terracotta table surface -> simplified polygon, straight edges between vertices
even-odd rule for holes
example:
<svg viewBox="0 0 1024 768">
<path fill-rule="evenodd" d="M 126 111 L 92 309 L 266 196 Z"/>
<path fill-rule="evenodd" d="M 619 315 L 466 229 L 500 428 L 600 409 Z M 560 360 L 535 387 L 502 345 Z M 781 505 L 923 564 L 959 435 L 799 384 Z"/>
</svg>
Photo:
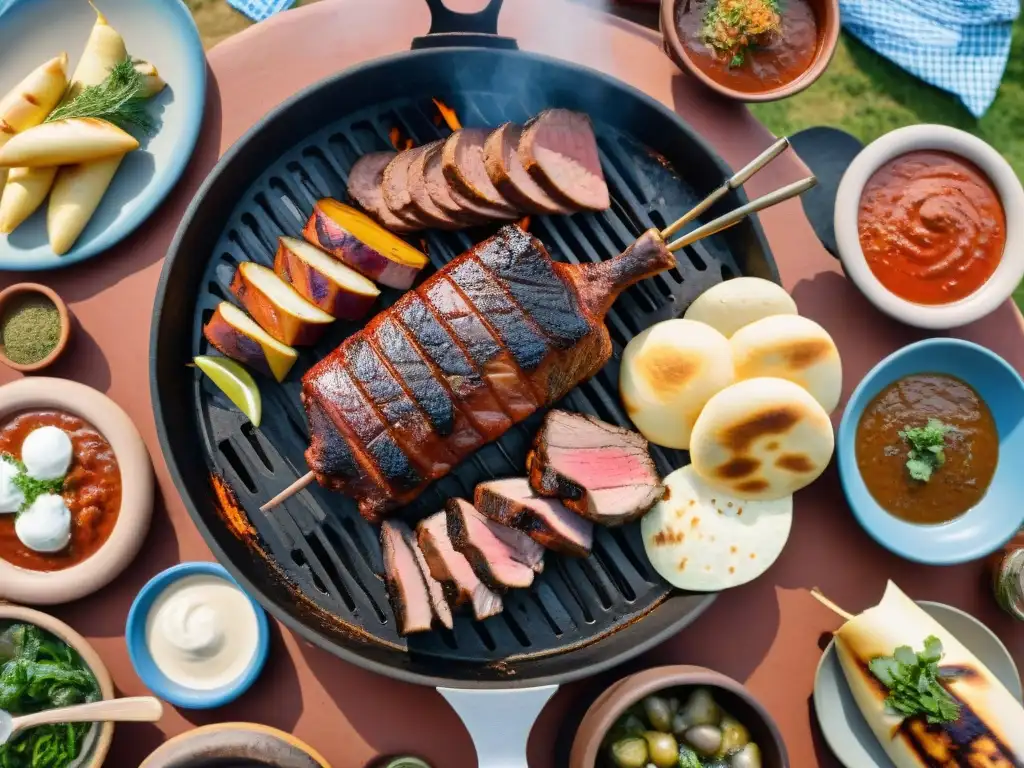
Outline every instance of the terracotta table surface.
<svg viewBox="0 0 1024 768">
<path fill-rule="evenodd" d="M 122 632 L 131 600 L 145 581 L 174 562 L 212 559 L 170 480 L 161 457 L 149 397 L 148 360 L 151 307 L 164 255 L 188 201 L 221 154 L 275 104 L 307 85 L 357 62 L 407 49 L 412 36 L 426 32 L 430 20 L 423 0 L 329 0 L 283 14 L 211 50 L 206 121 L 197 151 L 183 180 L 157 214 L 133 236 L 106 255 L 58 273 L 3 276 L 0 286 L 32 277 L 52 286 L 67 299 L 77 320 L 72 349 L 49 372 L 103 389 L 129 412 L 149 445 L 163 496 L 141 556 L 118 581 L 94 596 L 52 611 L 94 641 L 123 695 L 145 693 L 128 660 Z M 531 736 L 530 763 L 537 768 L 566 765 L 564 752 L 583 708 L 608 682 L 637 667 L 682 662 L 709 666 L 745 682 L 779 720 L 795 767 L 837 766 L 813 721 L 811 691 L 822 636 L 840 622 L 806 592 L 815 584 L 848 610 L 859 611 L 879 599 L 887 577 L 897 580 L 912 596 L 955 604 L 986 621 L 1024 664 L 1024 633 L 997 609 L 983 581 L 982 564 L 940 569 L 917 566 L 888 554 L 862 531 L 847 508 L 833 466 L 820 481 L 798 495 L 797 518 L 791 541 L 777 564 L 757 582 L 727 593 L 692 627 L 625 668 L 561 690 L 547 707 Z M 133 767 L 164 738 L 203 724 L 227 720 L 256 720 L 291 732 L 320 750 L 335 768 L 359 768 L 377 756 L 406 750 L 419 752 L 442 768 L 475 766 L 472 744 L 457 718 L 435 691 L 380 678 L 339 660 L 279 628 L 274 633 L 271 659 L 261 680 L 236 704 L 211 712 L 169 711 L 157 726 L 120 726 L 108 766 Z M 773 138 L 740 106 L 711 97 L 679 72 L 661 52 L 659 36 L 649 30 L 561 0 L 507 0 L 499 30 L 518 39 L 522 48 L 559 56 L 612 73 L 672 107 L 704 134 L 733 167 L 739 167 Z M 857 293 L 816 240 L 797 201 L 761 215 L 784 280 L 803 313 L 824 325 L 834 336 L 844 357 L 846 395 L 881 356 L 923 335 L 884 318 Z M 1009 302 L 991 316 L 957 333 L 987 345 L 1024 371 L 1024 346 L 1019 313 Z M 806 171 L 790 152 L 747 185 L 753 196 L 802 176 Z M 0 382 L 16 376 L 4 368 Z"/>
</svg>

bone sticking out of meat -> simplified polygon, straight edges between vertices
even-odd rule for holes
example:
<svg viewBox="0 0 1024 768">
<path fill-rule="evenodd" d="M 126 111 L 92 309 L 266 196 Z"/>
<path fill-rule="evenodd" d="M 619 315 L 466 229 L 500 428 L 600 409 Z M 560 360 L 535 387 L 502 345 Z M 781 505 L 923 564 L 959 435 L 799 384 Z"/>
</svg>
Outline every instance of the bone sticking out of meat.
<svg viewBox="0 0 1024 768">
<path fill-rule="evenodd" d="M 423 223 L 410 216 L 395 214 L 389 209 L 384 201 L 381 187 L 385 168 L 398 154 L 392 151 L 370 153 L 361 157 L 353 164 L 350 171 L 347 188 L 350 197 L 371 216 L 387 229 L 398 234 L 404 234 L 422 229 Z"/>
<path fill-rule="evenodd" d="M 610 208 L 610 197 L 601 166 L 598 148 L 591 121 L 587 115 L 564 109 L 548 109 L 526 123 L 517 149 L 520 160 L 533 179 L 556 201 L 570 208 L 600 211 Z"/>
<path fill-rule="evenodd" d="M 546 416 L 527 460 L 530 485 L 538 495 L 558 498 L 570 509 L 598 524 L 609 526 L 622 524 L 639 518 L 664 496 L 665 491 L 649 453 L 647 441 L 638 433 L 612 425 L 591 417 L 553 409 Z"/>
<path fill-rule="evenodd" d="M 446 179 L 454 190 L 477 202 L 491 206 L 511 215 L 521 214 L 520 209 L 502 196 L 491 181 L 484 163 L 484 144 L 490 132 L 488 129 L 476 128 L 458 130 L 446 140 L 442 152 L 442 170 Z"/>
<path fill-rule="evenodd" d="M 519 397 L 529 394 L 536 406 L 554 403 L 600 370 L 611 356 L 612 344 L 602 319 L 619 293 L 640 280 L 670 268 L 676 261 L 653 229 L 616 258 L 587 266 L 553 263 L 540 241 L 511 225 L 453 261 L 378 316 L 303 376 L 303 402 L 316 403 L 346 440 L 367 476 L 382 480 L 377 493 L 358 492 L 343 479 L 318 475 L 320 483 L 358 497 L 361 512 L 372 520 L 409 501 L 422 491 L 441 464 L 455 465 L 472 451 L 439 432 L 428 414 L 416 403 L 422 419 L 409 412 L 412 423 L 398 423 L 382 415 L 396 406 L 367 381 L 358 386 L 351 380 L 348 358 L 390 318 L 400 322 L 441 386 L 446 388 L 486 441 L 496 440 L 513 422 L 526 417 L 494 372 L 495 361 L 502 362 L 500 375 L 519 383 Z M 465 321 L 488 333 L 494 348 L 482 357 L 475 343 L 455 330 Z M 499 389 L 507 396 L 497 401 L 506 419 L 477 418 L 490 415 Z M 446 295 L 465 304 L 456 313 L 438 297 Z M 314 455 L 307 456 L 310 467 L 323 466 Z M 402 404 L 417 398 L 403 383 L 407 395 Z"/>
<path fill-rule="evenodd" d="M 448 534 L 445 512 L 438 512 L 420 523 L 417 529 L 417 540 L 433 577 L 441 583 L 449 603 L 453 606 L 470 605 L 475 618 L 482 621 L 503 611 L 503 603 L 499 596 L 479 580 L 468 560 L 454 548 Z"/>
<path fill-rule="evenodd" d="M 481 483 L 475 490 L 474 507 L 490 519 L 523 532 L 549 549 L 568 555 L 582 557 L 589 555 L 593 539 L 593 523 L 570 510 L 557 500 L 537 496 L 532 490 L 526 478 L 509 478 Z"/>
<path fill-rule="evenodd" d="M 574 210 L 557 202 L 537 184 L 523 166 L 518 155 L 518 147 L 523 127 L 510 123 L 506 123 L 490 133 L 484 145 L 484 164 L 489 177 L 500 194 L 511 203 L 520 209 L 529 213 L 553 215 L 570 213 Z"/>
<path fill-rule="evenodd" d="M 406 635 L 431 630 L 434 614 L 429 593 L 413 551 L 414 543 L 410 546 L 411 532 L 404 523 L 397 521 L 384 521 L 380 534 L 385 568 L 385 578 L 389 599 L 396 618 L 399 634 Z"/>
<path fill-rule="evenodd" d="M 499 525 L 481 515 L 468 501 L 456 498 L 446 502 L 446 519 L 449 538 L 456 550 L 465 556 L 480 579 L 494 590 L 501 591 L 511 588 L 527 588 L 532 584 L 535 574 L 531 567 L 520 562 L 521 555 L 495 534 L 493 529 Z"/>
</svg>

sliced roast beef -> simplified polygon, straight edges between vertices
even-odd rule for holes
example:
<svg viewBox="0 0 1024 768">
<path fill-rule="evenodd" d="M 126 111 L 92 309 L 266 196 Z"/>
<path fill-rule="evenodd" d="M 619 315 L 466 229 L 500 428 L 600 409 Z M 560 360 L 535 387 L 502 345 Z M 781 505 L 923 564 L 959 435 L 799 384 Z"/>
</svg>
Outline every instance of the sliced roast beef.
<svg viewBox="0 0 1024 768">
<path fill-rule="evenodd" d="M 481 580 L 493 589 L 526 588 L 532 584 L 535 574 L 531 567 L 519 561 L 516 551 L 494 533 L 493 528 L 500 525 L 483 516 L 466 500 L 455 498 L 448 501 L 446 505 L 447 530 L 449 538 L 456 550 L 465 556 Z"/>
<path fill-rule="evenodd" d="M 475 488 L 474 505 L 482 514 L 495 521 L 526 533 L 549 549 L 569 555 L 582 557 L 589 555 L 593 538 L 593 526 L 591 522 L 571 511 L 556 499 L 540 497 L 533 493 L 527 478 L 509 478 L 481 483 Z"/>
<path fill-rule="evenodd" d="M 439 227 L 446 229 L 457 229 L 485 222 L 487 219 L 477 216 L 470 212 L 451 212 L 441 208 L 430 196 L 426 185 L 425 172 L 426 160 L 434 149 L 440 149 L 444 141 L 438 140 L 421 147 L 411 160 L 408 169 L 407 176 L 408 190 L 414 207 L 421 216 L 433 222 L 440 222 Z"/>
<path fill-rule="evenodd" d="M 449 630 L 453 628 L 453 617 L 451 607 L 448 602 L 441 583 L 433 577 L 426 559 L 421 550 L 414 534 L 409 530 L 409 540 L 412 551 L 425 582 L 436 621 Z"/>
<path fill-rule="evenodd" d="M 526 124 L 518 145 L 518 152 L 520 160 L 533 179 L 558 202 L 569 207 L 600 211 L 610 208 L 610 196 L 600 163 L 599 151 L 590 118 L 585 114 L 563 109 L 551 109 L 543 111 Z"/>
<path fill-rule="evenodd" d="M 448 535 L 445 512 L 439 512 L 422 521 L 417 528 L 417 540 L 433 577 L 441 583 L 447 598 L 453 606 L 471 605 L 476 620 L 482 620 L 500 613 L 504 608 L 500 597 L 480 581 L 466 557 L 455 549 Z"/>
<path fill-rule="evenodd" d="M 571 213 L 572 209 L 557 202 L 536 183 L 522 165 L 518 155 L 518 146 L 523 127 L 510 123 L 506 123 L 489 134 L 484 145 L 484 165 L 490 179 L 500 194 L 519 209 L 530 213 L 553 215 Z"/>
<path fill-rule="evenodd" d="M 419 208 L 414 200 L 411 182 L 411 167 L 424 152 L 426 147 L 416 147 L 399 153 L 385 168 L 381 186 L 382 195 L 385 205 L 396 215 L 421 222 L 427 227 L 443 229 L 457 229 L 462 226 L 442 212 L 436 217 L 432 212 Z"/>
<path fill-rule="evenodd" d="M 445 142 L 442 152 L 442 168 L 444 176 L 452 188 L 471 200 L 497 208 L 511 215 L 519 214 L 520 210 L 501 195 L 492 182 L 484 165 L 484 146 L 490 130 L 482 128 L 464 128 L 453 133 Z"/>
<path fill-rule="evenodd" d="M 422 228 L 422 222 L 412 217 L 395 214 L 385 204 L 381 188 L 385 169 L 390 162 L 397 156 L 397 152 L 387 151 L 367 154 L 358 159 L 350 170 L 347 187 L 349 196 L 384 227 L 398 234 L 405 234 Z"/>
<path fill-rule="evenodd" d="M 553 409 L 546 416 L 527 460 L 530 485 L 538 495 L 560 498 L 568 508 L 601 525 L 619 525 L 640 517 L 662 498 L 665 491 L 648 450 L 648 442 L 638 433 L 612 425 L 591 417 Z"/>
<path fill-rule="evenodd" d="M 519 218 L 519 213 L 510 213 L 506 209 L 476 201 L 453 188 L 445 177 L 442 162 L 442 147 L 436 147 L 426 153 L 424 161 L 424 178 L 428 195 L 437 206 L 453 217 L 470 216 L 482 222 L 489 221 L 511 221 Z"/>
<path fill-rule="evenodd" d="M 410 544 L 412 534 L 406 525 L 398 521 L 386 521 L 382 524 L 380 536 L 385 567 L 385 579 L 390 602 L 396 619 L 399 633 L 404 635 L 431 630 L 434 614 L 429 593 L 413 549 L 415 543 Z"/>
</svg>

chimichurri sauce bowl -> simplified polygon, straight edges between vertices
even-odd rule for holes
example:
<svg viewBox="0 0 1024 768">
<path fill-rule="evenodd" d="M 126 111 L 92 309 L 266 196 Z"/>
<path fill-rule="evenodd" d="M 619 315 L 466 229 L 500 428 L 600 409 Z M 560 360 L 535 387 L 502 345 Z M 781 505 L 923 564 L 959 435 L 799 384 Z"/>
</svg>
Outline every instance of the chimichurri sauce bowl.
<svg viewBox="0 0 1024 768">
<path fill-rule="evenodd" d="M 1024 523 L 1024 476 L 1016 459 L 1024 449 L 1024 381 L 1004 359 L 979 345 L 956 339 L 932 338 L 906 346 L 886 358 L 866 375 L 848 402 L 838 431 L 837 448 L 840 478 L 848 504 L 861 525 L 879 543 L 905 559 L 939 566 L 977 560 L 1000 548 Z M 900 393 L 898 406 L 889 408 L 890 422 L 879 418 L 879 401 L 892 397 L 899 382 L 916 382 L 910 394 L 924 392 L 927 396 L 908 399 Z M 931 483 L 955 483 L 958 490 L 955 500 L 939 505 Z M 865 440 L 864 426 L 877 427 L 884 440 Z M 998 448 L 983 433 L 991 428 L 987 416 L 994 425 Z M 865 453 L 876 450 L 888 452 L 880 458 Z M 958 402 L 957 410 L 951 409 L 950 401 Z M 959 501 L 966 509 L 951 506 Z"/>
</svg>

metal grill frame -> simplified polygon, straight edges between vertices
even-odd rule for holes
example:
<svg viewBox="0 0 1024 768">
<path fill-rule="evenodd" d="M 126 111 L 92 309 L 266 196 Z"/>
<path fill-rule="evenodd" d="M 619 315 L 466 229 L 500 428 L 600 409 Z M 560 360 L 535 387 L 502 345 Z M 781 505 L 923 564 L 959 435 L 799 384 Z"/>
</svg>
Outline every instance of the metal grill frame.
<svg viewBox="0 0 1024 768">
<path fill-rule="evenodd" d="M 715 597 L 674 592 L 653 573 L 644 556 L 637 525 L 597 532 L 594 556 L 576 563 L 549 553 L 546 571 L 533 589 L 508 597 L 505 614 L 485 622 L 459 621 L 454 632 L 399 639 L 389 616 L 376 533 L 344 498 L 318 488 L 263 516 L 257 505 L 305 471 L 306 432 L 296 372 L 283 387 L 261 381 L 266 413 L 284 412 L 257 431 L 200 376 L 181 384 L 181 363 L 206 349 L 200 327 L 226 289 L 238 260 L 271 261 L 277 234 L 296 235 L 319 195 L 344 196 L 345 173 L 359 154 L 386 147 L 388 128 L 395 123 L 418 144 L 443 136 L 426 105 L 441 97 L 470 125 L 496 125 L 503 119 L 523 120 L 546 106 L 566 106 L 593 116 L 614 204 L 611 213 L 533 219 L 532 229 L 558 258 L 587 262 L 611 257 L 649 226 L 663 226 L 720 183 L 731 171 L 692 129 L 657 102 L 601 73 L 532 53 L 453 48 L 399 54 L 345 71 L 300 93 L 274 110 L 226 153 L 195 196 L 171 245 L 158 290 L 151 344 L 151 385 L 160 439 L 172 475 L 197 526 L 219 560 L 272 614 L 310 641 L 373 671 L 428 685 L 543 685 L 590 674 L 642 652 L 694 620 Z M 629 426 L 617 398 L 618 355 L 625 341 L 651 323 L 677 315 L 707 287 L 739 273 L 779 279 L 760 225 L 754 219 L 688 249 L 678 268 L 629 289 L 606 317 L 617 355 L 595 379 L 566 398 L 565 407 Z M 522 459 L 541 417 L 539 413 L 464 463 L 402 514 L 411 521 L 439 508 L 440 498 L 472 491 L 474 473 L 523 474 Z M 284 562 L 277 567 L 230 533 L 211 502 L 207 472 L 214 468 L 229 480 L 269 550 Z M 424 236 L 435 269 L 474 243 L 470 234 L 430 232 Z M 340 323 L 318 346 L 301 352 L 295 372 L 303 371 L 361 325 Z M 482 85 L 510 76 L 531 84 L 538 67 L 548 86 L 544 93 L 510 89 L 498 94 Z M 656 449 L 653 456 L 663 474 L 685 463 L 685 453 Z M 379 640 L 371 643 L 324 617 L 330 613 L 351 621 Z M 706 215 L 710 218 L 746 200 L 734 191 Z M 321 608 L 321 613 L 298 605 L 292 590 L 297 588 Z M 684 183 L 646 145 L 687 171 Z M 536 627 L 545 642 L 533 642 L 520 622 Z M 325 126 L 296 140 L 294 126 Z M 401 294 L 387 290 L 384 306 Z"/>
</svg>

